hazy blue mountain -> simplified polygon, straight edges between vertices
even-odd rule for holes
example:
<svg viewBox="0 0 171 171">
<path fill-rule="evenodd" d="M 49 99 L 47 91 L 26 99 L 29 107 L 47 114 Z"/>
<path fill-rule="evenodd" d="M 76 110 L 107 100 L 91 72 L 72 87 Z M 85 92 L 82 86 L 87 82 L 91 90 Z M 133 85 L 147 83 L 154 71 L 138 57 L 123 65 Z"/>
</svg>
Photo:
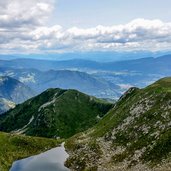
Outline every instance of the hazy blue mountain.
<svg viewBox="0 0 171 171">
<path fill-rule="evenodd" d="M 24 59 L 4 60 L 0 60 L 0 67 L 11 67 L 16 69 L 17 68 L 33 68 L 41 70 L 48 70 L 55 69 L 53 70 L 66 69 L 72 70 L 87 71 L 95 70 L 102 71 L 133 71 L 147 73 L 154 73 L 152 74 L 161 73 L 171 73 L 170 69 L 171 67 L 171 55 L 165 55 L 167 56 L 163 56 L 155 58 L 151 57 L 132 60 L 123 61 L 111 62 L 97 62 L 88 60 L 76 59 L 59 61 L 47 60 L 28 59 Z"/>
<path fill-rule="evenodd" d="M 0 79 L 0 98 L 4 98 L 8 100 L 12 101 L 16 103 L 21 103 L 30 98 L 34 96 L 35 94 L 30 88 L 19 81 L 13 78 L 6 76 L 1 76 Z"/>
<path fill-rule="evenodd" d="M 114 98 L 121 95 L 127 89 L 132 86 L 144 87 L 163 77 L 170 76 L 171 74 L 171 55 L 168 55 L 155 58 L 144 58 L 132 60 L 112 62 L 100 62 L 78 59 L 66 60 L 60 61 L 28 59 L 2 60 L 0 62 L 1 69 L 0 67 L 1 76 L 5 74 L 14 78 L 18 79 L 37 91 L 37 92 L 41 92 L 50 87 L 71 88 L 79 90 L 88 94 L 93 95 L 98 97 L 109 98 Z M 89 75 L 81 73 L 75 71 L 79 71 L 88 73 Z M 54 70 L 71 70 L 69 71 L 52 71 Z M 4 67 L 8 67 L 12 68 L 7 71 Z M 38 71 L 37 69 L 41 70 L 43 71 Z"/>
<path fill-rule="evenodd" d="M 6 66 L 13 68 L 27 68 L 27 69 L 31 68 L 38 69 L 44 71 L 51 70 L 68 69 L 72 69 L 74 70 L 83 69 L 97 68 L 102 64 L 94 61 L 92 61 L 79 59 L 65 60 L 60 61 L 48 60 L 41 60 L 34 58 L 36 59 L 27 59 L 21 58 L 23 59 L 5 60 L 0 60 L 0 67 L 8 67 Z"/>
<path fill-rule="evenodd" d="M 111 51 L 107 51 L 101 52 L 95 51 L 93 52 L 80 52 L 66 53 L 48 54 L 23 54 L 5 55 L 0 55 L 0 59 L 4 59 L 8 60 L 20 58 L 39 59 L 59 60 L 71 60 L 75 59 L 90 60 L 101 62 L 105 61 L 108 62 L 124 60 L 127 60 L 138 59 L 152 56 L 155 57 L 162 56 L 164 55 L 171 54 L 171 52 L 167 51 L 159 51 L 155 52 L 147 51 L 139 51 L 121 52 Z"/>
<path fill-rule="evenodd" d="M 16 79 L 17 79 L 30 87 L 38 93 L 39 93 L 49 88 L 57 88 L 72 89 L 76 89 L 80 91 L 97 97 L 112 98 L 118 98 L 120 95 L 119 86 L 109 82 L 104 79 L 94 77 L 89 74 L 83 72 L 64 70 L 60 70 L 56 71 L 52 70 L 48 71 L 41 71 L 34 69 L 19 69 L 1 68 L 0 71 L 1 75 L 7 75 Z"/>
<path fill-rule="evenodd" d="M 155 74 L 160 73 L 171 73 L 170 66 L 171 68 L 171 55 L 165 55 L 167 56 L 163 56 L 155 58 L 149 57 L 151 58 L 145 58 L 133 60 L 125 61 L 114 62 L 106 63 L 103 68 L 105 70 L 124 71 L 122 70 L 129 71 L 134 71 L 144 73 L 151 73 Z"/>
</svg>

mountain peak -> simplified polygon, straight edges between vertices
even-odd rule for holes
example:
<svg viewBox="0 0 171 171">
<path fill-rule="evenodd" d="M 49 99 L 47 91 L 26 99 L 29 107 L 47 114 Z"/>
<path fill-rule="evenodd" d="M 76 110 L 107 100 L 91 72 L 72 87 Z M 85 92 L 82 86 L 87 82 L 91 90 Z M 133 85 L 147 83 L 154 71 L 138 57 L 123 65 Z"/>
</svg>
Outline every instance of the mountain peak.
<svg viewBox="0 0 171 171">
<path fill-rule="evenodd" d="M 49 137 L 59 137 L 64 138 L 69 137 L 79 132 L 86 130 L 98 122 L 108 111 L 112 106 L 112 104 L 97 98 L 87 95 L 76 90 L 71 89 L 67 90 L 56 88 L 52 89 L 48 89 L 39 95 L 27 101 L 22 104 L 16 106 L 16 108 L 6 113 L 1 122 L 0 123 L 0 129 L 4 131 L 10 132 L 12 131 L 18 133 L 23 133 L 27 135 L 31 135 Z"/>
<path fill-rule="evenodd" d="M 153 170 L 152 167 L 159 165 L 166 169 L 167 159 L 169 159 L 171 150 L 170 140 L 171 136 L 171 111 L 171 90 L 170 92 L 171 84 L 171 78 L 169 77 L 160 80 L 149 86 L 143 89 L 132 88 L 128 90 L 109 112 L 105 116 L 100 122 L 91 129 L 68 140 L 67 145 L 71 155 L 67 163 L 67 167 L 74 169 L 78 168 L 81 170 L 93 168 L 110 171 L 119 170 Z M 78 143 L 80 148 L 77 149 Z M 84 165 L 80 164 L 84 163 Z"/>
</svg>

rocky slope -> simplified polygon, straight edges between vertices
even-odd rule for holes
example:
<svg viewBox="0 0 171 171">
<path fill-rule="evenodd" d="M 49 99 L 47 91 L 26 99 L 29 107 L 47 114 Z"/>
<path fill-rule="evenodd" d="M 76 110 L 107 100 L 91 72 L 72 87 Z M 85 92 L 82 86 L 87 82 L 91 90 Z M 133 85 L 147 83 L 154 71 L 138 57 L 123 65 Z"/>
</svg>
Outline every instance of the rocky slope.
<svg viewBox="0 0 171 171">
<path fill-rule="evenodd" d="M 127 91 L 114 106 L 97 125 L 87 131 L 76 135 L 68 140 L 66 144 L 70 157 L 67 162 L 66 165 L 73 170 L 81 171 L 82 170 L 117 171 L 132 170 L 137 171 L 167 171 L 171 170 L 171 142 L 170 144 L 171 136 L 171 78 L 164 78 L 145 88 L 144 89 L 132 88 Z"/>
<path fill-rule="evenodd" d="M 10 77 L 6 76 L 1 76 L 0 79 L 0 98 L 4 98 L 14 102 L 15 103 L 21 103 L 30 98 L 34 96 L 35 95 L 33 91 L 28 87 L 19 81 Z"/>
<path fill-rule="evenodd" d="M 86 130 L 91 127 L 95 125 L 108 111 L 112 106 L 113 104 L 107 102 L 85 94 L 75 90 L 52 89 L 48 89 L 48 90 L 37 96 L 27 101 L 22 104 L 18 105 L 12 110 L 6 113 L 0 117 L 0 131 L 13 132 L 19 134 L 23 134 L 36 136 L 62 138 L 67 138 L 79 132 Z"/>
</svg>

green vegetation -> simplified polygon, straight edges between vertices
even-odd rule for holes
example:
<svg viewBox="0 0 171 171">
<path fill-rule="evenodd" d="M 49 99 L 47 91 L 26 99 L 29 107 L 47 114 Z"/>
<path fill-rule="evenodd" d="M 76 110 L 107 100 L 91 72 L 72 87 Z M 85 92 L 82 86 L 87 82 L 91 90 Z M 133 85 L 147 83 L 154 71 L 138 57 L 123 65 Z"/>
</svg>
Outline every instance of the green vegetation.
<svg viewBox="0 0 171 171">
<path fill-rule="evenodd" d="M 9 132 L 13 131 L 19 134 L 23 133 L 27 135 L 46 137 L 55 137 L 66 138 L 70 137 L 76 133 L 84 131 L 93 126 L 112 108 L 112 104 L 100 99 L 87 95 L 75 90 L 50 89 L 37 96 L 29 100 L 22 104 L 16 106 L 16 108 L 8 112 L 2 116 L 0 116 L 0 130 L 2 131 Z"/>
<path fill-rule="evenodd" d="M 167 168 L 165 164 L 171 162 L 171 102 L 171 78 L 164 78 L 149 86 L 143 89 L 133 88 L 129 89 L 118 101 L 112 108 L 112 104 L 100 100 L 86 95 L 75 90 L 50 89 L 38 96 L 29 100 L 23 104 L 19 105 L 13 110 L 0 117 L 0 129 L 8 131 L 16 131 L 17 129 L 24 134 L 31 135 L 51 137 L 58 136 L 66 138 L 66 148 L 70 155 L 65 165 L 73 170 L 107 170 L 111 171 L 122 170 L 128 170 L 138 164 L 141 170 L 153 170 L 160 165 L 160 169 Z M 57 143 L 55 140 L 42 139 L 41 144 L 40 139 L 21 136 L 17 136 L 1 133 L 0 143 L 7 142 L 7 148 L 2 149 L 0 160 L 4 168 L 9 166 L 14 160 L 42 151 L 45 146 L 49 148 Z M 13 150 L 15 158 L 11 158 L 7 165 L 4 155 L 13 157 Z M 26 151 L 21 153 L 21 157 L 19 151 Z M 2 151 L 9 150 L 9 153 Z M 50 140 L 51 145 L 48 144 Z"/>
<path fill-rule="evenodd" d="M 148 164 L 149 167 L 153 167 L 163 163 L 166 160 L 170 158 L 171 150 L 171 126 L 171 78 L 164 78 L 149 86 L 143 89 L 132 88 L 125 93 L 119 100 L 115 105 L 104 117 L 101 121 L 97 123 L 94 127 L 87 131 L 81 134 L 76 135 L 68 140 L 66 144 L 68 149 L 73 155 L 70 156 L 69 161 L 74 159 L 79 159 L 79 155 L 83 153 L 83 151 L 87 151 L 83 158 L 88 154 L 92 157 L 85 166 L 85 168 L 89 168 L 89 166 L 101 165 L 105 168 L 110 165 L 111 169 L 111 165 L 116 168 L 116 164 L 123 162 L 122 166 L 128 166 L 122 169 L 127 169 L 136 165 L 140 163 Z M 90 161 L 93 157 L 93 153 L 90 149 L 90 142 L 94 142 L 96 140 L 98 147 L 104 152 L 98 155 L 101 160 L 97 160 L 93 162 Z M 71 168 L 81 167 L 75 164 L 71 164 Z M 77 149 L 78 143 L 81 148 Z M 100 162 L 102 161 L 106 162 L 108 158 L 108 162 L 106 163 Z"/>
<path fill-rule="evenodd" d="M 4 133 L 0 132 L 0 170 L 3 171 L 8 171 L 14 161 L 24 158 L 41 153 L 59 145 L 59 144 L 62 141 L 50 139 L 44 138 L 38 138 L 26 136 L 22 136 L 11 134 Z"/>
<path fill-rule="evenodd" d="M 121 123 L 125 118 L 129 116 L 129 110 L 128 106 L 129 106 L 135 102 L 136 100 L 136 96 L 138 96 L 137 93 L 141 90 L 137 88 L 132 88 L 126 92 L 116 104 L 114 108 L 110 110 L 106 116 L 96 125 L 95 125 L 92 137 L 101 137 L 108 132 L 109 133 L 113 128 Z"/>
</svg>

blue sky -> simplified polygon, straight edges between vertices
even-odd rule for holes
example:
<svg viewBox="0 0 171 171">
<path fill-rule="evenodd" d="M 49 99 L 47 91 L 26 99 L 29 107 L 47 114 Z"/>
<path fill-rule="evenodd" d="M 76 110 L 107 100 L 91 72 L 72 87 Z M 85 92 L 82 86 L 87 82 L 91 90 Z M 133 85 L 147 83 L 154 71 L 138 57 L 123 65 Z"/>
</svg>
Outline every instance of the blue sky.
<svg viewBox="0 0 171 171">
<path fill-rule="evenodd" d="M 124 24 L 129 22 L 137 18 L 154 19 L 159 19 L 165 22 L 169 22 L 171 19 L 171 9 L 170 11 L 171 4 L 171 0 L 59 0 L 56 4 L 54 14 L 51 21 L 54 24 L 58 23 L 64 27 L 70 27 L 75 26 L 88 28 L 86 27 L 94 27 L 97 25 L 104 25 L 108 26 L 118 24 Z"/>
<path fill-rule="evenodd" d="M 89 0 L 21 0 L 0 0 L 0 54 L 27 54 L 31 53 L 40 54 L 75 52 L 108 51 L 115 51 L 119 52 L 128 51 L 150 51 L 154 52 L 159 51 L 171 51 L 171 0 Z"/>
</svg>

